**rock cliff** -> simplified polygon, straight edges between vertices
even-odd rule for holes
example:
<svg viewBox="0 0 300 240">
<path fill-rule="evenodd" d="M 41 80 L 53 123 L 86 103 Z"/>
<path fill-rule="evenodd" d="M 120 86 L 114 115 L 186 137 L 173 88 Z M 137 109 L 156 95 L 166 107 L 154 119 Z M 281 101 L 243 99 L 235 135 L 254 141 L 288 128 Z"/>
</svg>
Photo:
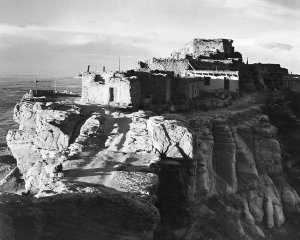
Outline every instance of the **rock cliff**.
<svg viewBox="0 0 300 240">
<path fill-rule="evenodd" d="M 35 199 L 31 197 L 26 197 L 5 193 L 1 193 L 1 213 L 0 217 L 1 221 L 0 238 L 5 240 L 20 239 L 24 240 L 41 239 L 128 239 L 153 239 L 153 231 L 157 229 L 160 217 L 157 209 L 142 199 L 129 194 L 125 194 L 103 186 L 97 186 L 89 184 L 77 184 L 67 184 L 63 186 L 63 193 L 51 197 Z"/>
<path fill-rule="evenodd" d="M 266 114 L 265 109 L 260 107 L 248 108 L 239 111 L 209 112 L 157 115 L 149 111 L 125 112 L 93 106 L 77 106 L 55 103 L 21 102 L 15 107 L 14 118 L 19 124 L 19 129 L 8 132 L 7 141 L 25 181 L 25 192 L 29 197 L 1 194 L 2 205 L 16 206 L 17 211 L 1 211 L 2 217 L 7 219 L 5 229 L 0 231 L 1 236 L 7 234 L 7 239 L 22 239 L 20 234 L 25 234 L 30 239 L 56 238 L 61 239 L 163 239 L 251 239 L 283 237 L 291 237 L 290 232 L 300 234 L 294 227 L 300 212 L 300 199 L 294 184 L 285 173 L 286 149 L 280 131 Z M 27 223 L 23 220 L 28 218 L 35 227 L 31 232 L 23 232 Z M 20 201 L 26 203 L 22 208 Z M 85 221 L 79 219 L 84 216 Z"/>
</svg>

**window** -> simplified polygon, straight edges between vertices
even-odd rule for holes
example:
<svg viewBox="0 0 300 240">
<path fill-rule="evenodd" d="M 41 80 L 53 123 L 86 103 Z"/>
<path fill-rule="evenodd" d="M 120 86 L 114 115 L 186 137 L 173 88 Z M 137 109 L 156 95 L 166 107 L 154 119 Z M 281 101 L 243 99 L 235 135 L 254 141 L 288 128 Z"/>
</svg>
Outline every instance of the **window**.
<svg viewBox="0 0 300 240">
<path fill-rule="evenodd" d="M 208 77 L 204 77 L 204 85 L 206 86 L 210 86 L 210 79 L 212 78 Z"/>
</svg>

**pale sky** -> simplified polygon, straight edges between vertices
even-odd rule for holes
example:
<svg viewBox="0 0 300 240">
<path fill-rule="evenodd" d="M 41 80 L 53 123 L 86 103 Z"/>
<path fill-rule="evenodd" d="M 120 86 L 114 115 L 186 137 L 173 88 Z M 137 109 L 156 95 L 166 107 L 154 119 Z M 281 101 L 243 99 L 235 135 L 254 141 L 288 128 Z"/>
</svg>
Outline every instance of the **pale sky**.
<svg viewBox="0 0 300 240">
<path fill-rule="evenodd" d="M 277 63 L 295 73 L 300 73 L 300 0 L 294 0 L 127 0 L 0 0 L 0 74 L 40 74 L 60 76 L 65 75 L 72 76 L 86 69 L 89 63 L 92 70 L 101 70 L 103 65 L 108 70 L 116 70 L 118 66 L 118 57 L 121 56 L 121 69 L 136 68 L 138 60 L 143 60 L 153 57 L 169 57 L 172 50 L 178 49 L 193 38 L 228 38 L 233 39 L 236 50 L 242 53 L 245 61 L 248 56 L 250 62 Z"/>
</svg>

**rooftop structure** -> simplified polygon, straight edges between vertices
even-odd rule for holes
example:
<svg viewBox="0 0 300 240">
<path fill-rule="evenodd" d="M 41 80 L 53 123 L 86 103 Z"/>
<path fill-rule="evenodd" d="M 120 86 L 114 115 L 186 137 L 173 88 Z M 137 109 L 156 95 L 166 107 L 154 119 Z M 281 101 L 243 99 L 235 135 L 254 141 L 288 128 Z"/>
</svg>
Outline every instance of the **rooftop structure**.
<svg viewBox="0 0 300 240">
<path fill-rule="evenodd" d="M 140 62 L 140 68 L 147 68 L 151 70 L 169 71 L 173 71 L 175 74 L 180 75 L 187 70 L 210 70 L 215 71 L 222 70 L 233 71 L 237 71 L 242 60 L 242 55 L 239 53 L 234 51 L 233 40 L 229 39 L 204 39 L 196 38 L 189 42 L 181 49 L 177 51 L 173 51 L 170 58 L 153 58 L 144 62 Z"/>
<path fill-rule="evenodd" d="M 205 39 L 195 38 L 184 46 L 182 49 L 175 51 L 172 52 L 171 56 L 175 59 L 182 59 L 192 57 L 190 58 L 197 59 L 220 59 L 237 58 L 241 58 L 241 55 L 239 53 L 235 53 L 234 48 L 232 45 L 233 41 L 234 40 L 228 39 Z"/>
</svg>

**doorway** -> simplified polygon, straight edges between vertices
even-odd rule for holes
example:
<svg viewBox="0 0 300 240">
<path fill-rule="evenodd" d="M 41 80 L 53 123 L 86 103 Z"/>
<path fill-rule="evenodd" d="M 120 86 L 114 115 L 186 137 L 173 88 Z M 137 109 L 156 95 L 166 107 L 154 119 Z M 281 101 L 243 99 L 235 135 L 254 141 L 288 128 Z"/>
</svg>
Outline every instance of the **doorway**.
<svg viewBox="0 0 300 240">
<path fill-rule="evenodd" d="M 229 78 L 226 78 L 225 76 L 224 81 L 224 89 L 226 90 L 230 90 L 230 85 Z"/>
<path fill-rule="evenodd" d="M 111 88 L 110 86 L 109 91 L 109 102 L 113 102 L 114 100 L 114 88 Z"/>
</svg>

